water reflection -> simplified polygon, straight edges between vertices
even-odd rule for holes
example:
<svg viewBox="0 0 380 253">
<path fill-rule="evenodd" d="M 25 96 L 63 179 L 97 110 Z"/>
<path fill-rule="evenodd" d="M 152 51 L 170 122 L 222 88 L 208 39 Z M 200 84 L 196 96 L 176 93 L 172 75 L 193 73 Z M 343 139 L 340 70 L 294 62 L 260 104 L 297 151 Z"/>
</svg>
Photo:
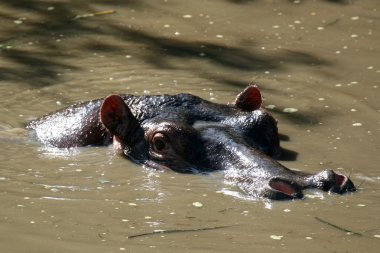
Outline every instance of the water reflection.
<svg viewBox="0 0 380 253">
<path fill-rule="evenodd" d="M 160 176 L 162 172 L 155 171 L 151 169 L 146 168 L 145 170 L 144 168 L 144 174 L 141 180 L 141 185 L 136 188 L 135 187 L 135 191 L 143 191 L 150 192 L 150 194 L 146 195 L 147 197 L 140 198 L 136 199 L 136 200 L 144 202 L 152 202 L 159 203 L 166 199 L 168 196 L 168 192 L 163 189 L 161 182 Z"/>
<path fill-rule="evenodd" d="M 71 160 L 76 157 L 81 153 L 80 150 L 80 148 L 64 148 L 44 147 L 38 147 L 39 154 L 43 160 L 45 158 L 51 159 L 54 159 Z M 75 164 L 70 164 L 73 165 Z"/>
<path fill-rule="evenodd" d="M 48 190 L 53 191 L 51 192 L 56 192 L 60 190 L 60 189 L 74 191 L 89 191 L 93 190 L 93 189 L 86 187 L 77 186 L 73 185 L 54 185 L 42 184 L 36 183 L 35 185 L 41 186 Z"/>
<path fill-rule="evenodd" d="M 39 199 L 46 200 L 62 201 L 83 201 L 86 199 L 74 199 L 70 198 L 56 197 L 52 197 L 44 196 Z"/>
</svg>

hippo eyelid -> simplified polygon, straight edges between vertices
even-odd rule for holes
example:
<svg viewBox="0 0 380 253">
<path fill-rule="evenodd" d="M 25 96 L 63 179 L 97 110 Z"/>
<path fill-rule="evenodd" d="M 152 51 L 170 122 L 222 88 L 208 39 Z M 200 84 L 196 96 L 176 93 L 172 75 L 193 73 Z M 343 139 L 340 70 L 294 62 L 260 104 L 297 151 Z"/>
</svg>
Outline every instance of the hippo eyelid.
<svg viewBox="0 0 380 253">
<path fill-rule="evenodd" d="M 151 144 L 154 151 L 159 152 L 164 150 L 167 146 L 168 139 L 164 133 L 159 132 L 154 134 L 151 140 Z"/>
</svg>

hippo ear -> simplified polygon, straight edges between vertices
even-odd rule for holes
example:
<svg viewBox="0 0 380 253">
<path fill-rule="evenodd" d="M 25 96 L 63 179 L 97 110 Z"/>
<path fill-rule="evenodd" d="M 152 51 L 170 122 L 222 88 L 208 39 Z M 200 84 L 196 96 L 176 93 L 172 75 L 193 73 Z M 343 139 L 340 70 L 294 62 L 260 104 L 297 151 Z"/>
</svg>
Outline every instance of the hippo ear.
<svg viewBox="0 0 380 253">
<path fill-rule="evenodd" d="M 137 140 L 141 133 L 141 129 L 140 125 L 137 120 L 133 115 L 129 108 L 125 103 L 123 99 L 118 95 L 111 95 L 105 98 L 100 109 L 100 119 L 102 123 L 109 131 L 112 135 L 116 136 L 118 140 L 129 146 L 133 146 Z"/>
<path fill-rule="evenodd" d="M 261 93 L 256 85 L 249 85 L 246 89 L 239 94 L 237 96 L 234 103 L 236 107 L 244 111 L 252 111 L 260 108 L 260 107 L 262 103 L 262 98 Z"/>
</svg>

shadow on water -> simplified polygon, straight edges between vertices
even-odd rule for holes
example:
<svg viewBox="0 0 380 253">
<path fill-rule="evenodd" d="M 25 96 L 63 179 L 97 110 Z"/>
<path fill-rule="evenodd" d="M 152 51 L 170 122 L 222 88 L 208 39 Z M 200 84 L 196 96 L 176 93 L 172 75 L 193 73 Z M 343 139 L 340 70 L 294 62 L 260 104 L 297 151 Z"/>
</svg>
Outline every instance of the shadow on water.
<svg viewBox="0 0 380 253">
<path fill-rule="evenodd" d="M 236 4 L 246 4 L 247 3 L 257 1 L 255 0 L 226 0 L 229 2 Z"/>
<path fill-rule="evenodd" d="M 76 67 L 72 64 L 63 63 L 63 59 L 75 58 L 68 55 L 62 47 L 56 40 L 60 34 L 91 33 L 96 32 L 79 22 L 69 22 L 75 16 L 75 12 L 87 12 L 92 10 L 88 6 L 84 6 L 77 3 L 54 3 L 54 8 L 60 11 L 47 11 L 52 3 L 22 0 L 16 1 L 4 0 L 0 3 L 4 7 L 0 12 L 0 20 L 8 24 L 13 24 L 16 20 L 20 20 L 24 23 L 22 29 L 15 25 L 3 27 L 0 40 L 0 55 L 7 64 L 2 64 L 0 76 L 0 80 L 18 81 L 29 85 L 33 87 L 40 87 L 54 84 L 60 82 L 59 73 L 67 69 L 79 70 L 81 68 Z M 37 16 L 37 19 L 25 20 L 19 19 L 25 15 Z M 24 44 L 33 45 L 37 48 L 31 50 L 25 49 L 21 49 Z"/>
<path fill-rule="evenodd" d="M 15 13 L 27 13 L 38 16 L 37 21 L 26 20 L 23 30 L 16 26 L 9 26 L 2 33 L 3 39 L 0 39 L 0 52 L 4 62 L 13 63 L 1 68 L 0 80 L 18 81 L 28 84 L 33 87 L 38 87 L 55 84 L 60 81 L 59 73 L 68 69 L 80 71 L 80 67 L 74 65 L 77 55 L 71 55 L 66 52 L 70 50 L 69 45 L 55 41 L 63 34 L 65 38 L 86 35 L 105 36 L 104 39 L 95 41 L 90 39 L 80 45 L 80 51 L 105 51 L 117 53 L 137 45 L 144 50 L 136 55 L 153 66 L 160 69 L 176 69 L 181 68 L 174 64 L 169 63 L 171 59 L 179 59 L 183 61 L 196 59 L 203 62 L 235 71 L 250 73 L 254 71 L 280 69 L 284 68 L 282 62 L 310 65 L 329 65 L 329 62 L 307 53 L 294 51 L 283 51 L 273 56 L 267 57 L 253 51 L 254 47 L 248 49 L 241 47 L 232 47 L 208 41 L 190 40 L 182 40 L 142 30 L 136 30 L 127 27 L 123 24 L 117 24 L 106 17 L 101 17 L 101 25 L 95 24 L 98 19 L 94 18 L 83 20 L 71 20 L 78 14 L 98 12 L 90 4 L 97 3 L 102 4 L 106 1 L 98 1 L 58 2 L 54 3 L 54 11 L 47 11 L 51 3 L 46 2 L 19 0 L 21 1 L 3 0 L 1 4 L 5 7 L 0 13 L 0 18 L 12 23 L 21 17 Z M 143 1 L 113 1 L 107 4 L 108 8 L 124 6 L 129 6 L 138 10 L 144 4 L 144 11 L 148 8 L 155 8 L 150 5 L 145 6 Z M 17 44 L 21 42 L 25 44 L 30 40 L 37 42 L 33 44 L 39 49 L 28 50 L 19 48 Z M 237 81 L 220 79 L 220 82 L 231 85 L 242 86 L 246 85 Z M 196 73 L 202 72 L 200 67 L 194 66 L 186 70 Z M 109 41 L 117 43 L 106 43 L 108 35 L 113 37 Z M 204 75 L 210 79 L 215 79 L 215 75 Z M 248 2 L 246 1 L 232 1 L 236 2 Z M 10 10 L 5 13 L 4 9 Z"/>
<path fill-rule="evenodd" d="M 323 0 L 326 2 L 335 4 L 346 5 L 350 4 L 354 1 L 352 0 Z M 298 2 L 294 0 L 287 0 L 291 3 L 293 3 L 297 2 L 297 4 L 304 2 L 302 1 L 298 1 Z"/>
<path fill-rule="evenodd" d="M 286 149 L 282 147 L 280 147 L 280 156 L 275 160 L 284 161 L 293 161 L 297 160 L 298 152 L 288 149 Z"/>
<path fill-rule="evenodd" d="M 345 5 L 352 3 L 353 0 L 324 0 L 324 1 L 336 4 L 340 4 Z M 259 0 L 227 0 L 228 2 L 236 4 L 246 4 L 251 2 L 255 2 Z M 287 0 L 291 3 L 296 3 L 298 4 L 303 2 L 304 1 L 291 0 Z"/>
<path fill-rule="evenodd" d="M 72 69 L 77 70 L 78 68 L 74 66 L 63 63 L 55 59 L 64 56 L 57 53 L 43 53 L 26 51 L 26 50 L 13 49 L 11 50 L 5 50 L 1 53 L 3 57 L 9 59 L 20 67 L 0 67 L 0 80 L 11 80 L 25 82 L 30 82 L 30 84 L 37 86 L 42 86 L 49 85 L 58 79 L 60 70 L 65 69 Z"/>
</svg>

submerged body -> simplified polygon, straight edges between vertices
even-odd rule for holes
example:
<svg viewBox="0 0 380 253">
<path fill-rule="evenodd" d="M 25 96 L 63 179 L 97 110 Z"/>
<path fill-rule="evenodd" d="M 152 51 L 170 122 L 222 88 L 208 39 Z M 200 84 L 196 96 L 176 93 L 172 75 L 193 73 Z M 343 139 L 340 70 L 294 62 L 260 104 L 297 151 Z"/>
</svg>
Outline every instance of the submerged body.
<svg viewBox="0 0 380 253">
<path fill-rule="evenodd" d="M 276 199 L 303 198 L 302 189 L 313 188 L 340 193 L 356 190 L 348 177 L 327 170 L 316 174 L 310 174 L 287 169 L 272 158 L 279 155 L 279 140 L 276 120 L 267 112 L 260 107 L 262 102 L 260 91 L 256 86 L 250 85 L 237 96 L 234 104 L 224 105 L 210 102 L 189 94 L 148 96 L 112 95 L 106 98 L 86 102 L 68 107 L 31 122 L 27 127 L 33 130 L 38 140 L 47 146 L 63 148 L 92 145 L 107 145 L 113 142 L 115 150 L 137 163 L 158 169 L 170 169 L 180 172 L 187 172 L 224 170 L 226 181 L 236 185 L 248 195 Z"/>
</svg>

